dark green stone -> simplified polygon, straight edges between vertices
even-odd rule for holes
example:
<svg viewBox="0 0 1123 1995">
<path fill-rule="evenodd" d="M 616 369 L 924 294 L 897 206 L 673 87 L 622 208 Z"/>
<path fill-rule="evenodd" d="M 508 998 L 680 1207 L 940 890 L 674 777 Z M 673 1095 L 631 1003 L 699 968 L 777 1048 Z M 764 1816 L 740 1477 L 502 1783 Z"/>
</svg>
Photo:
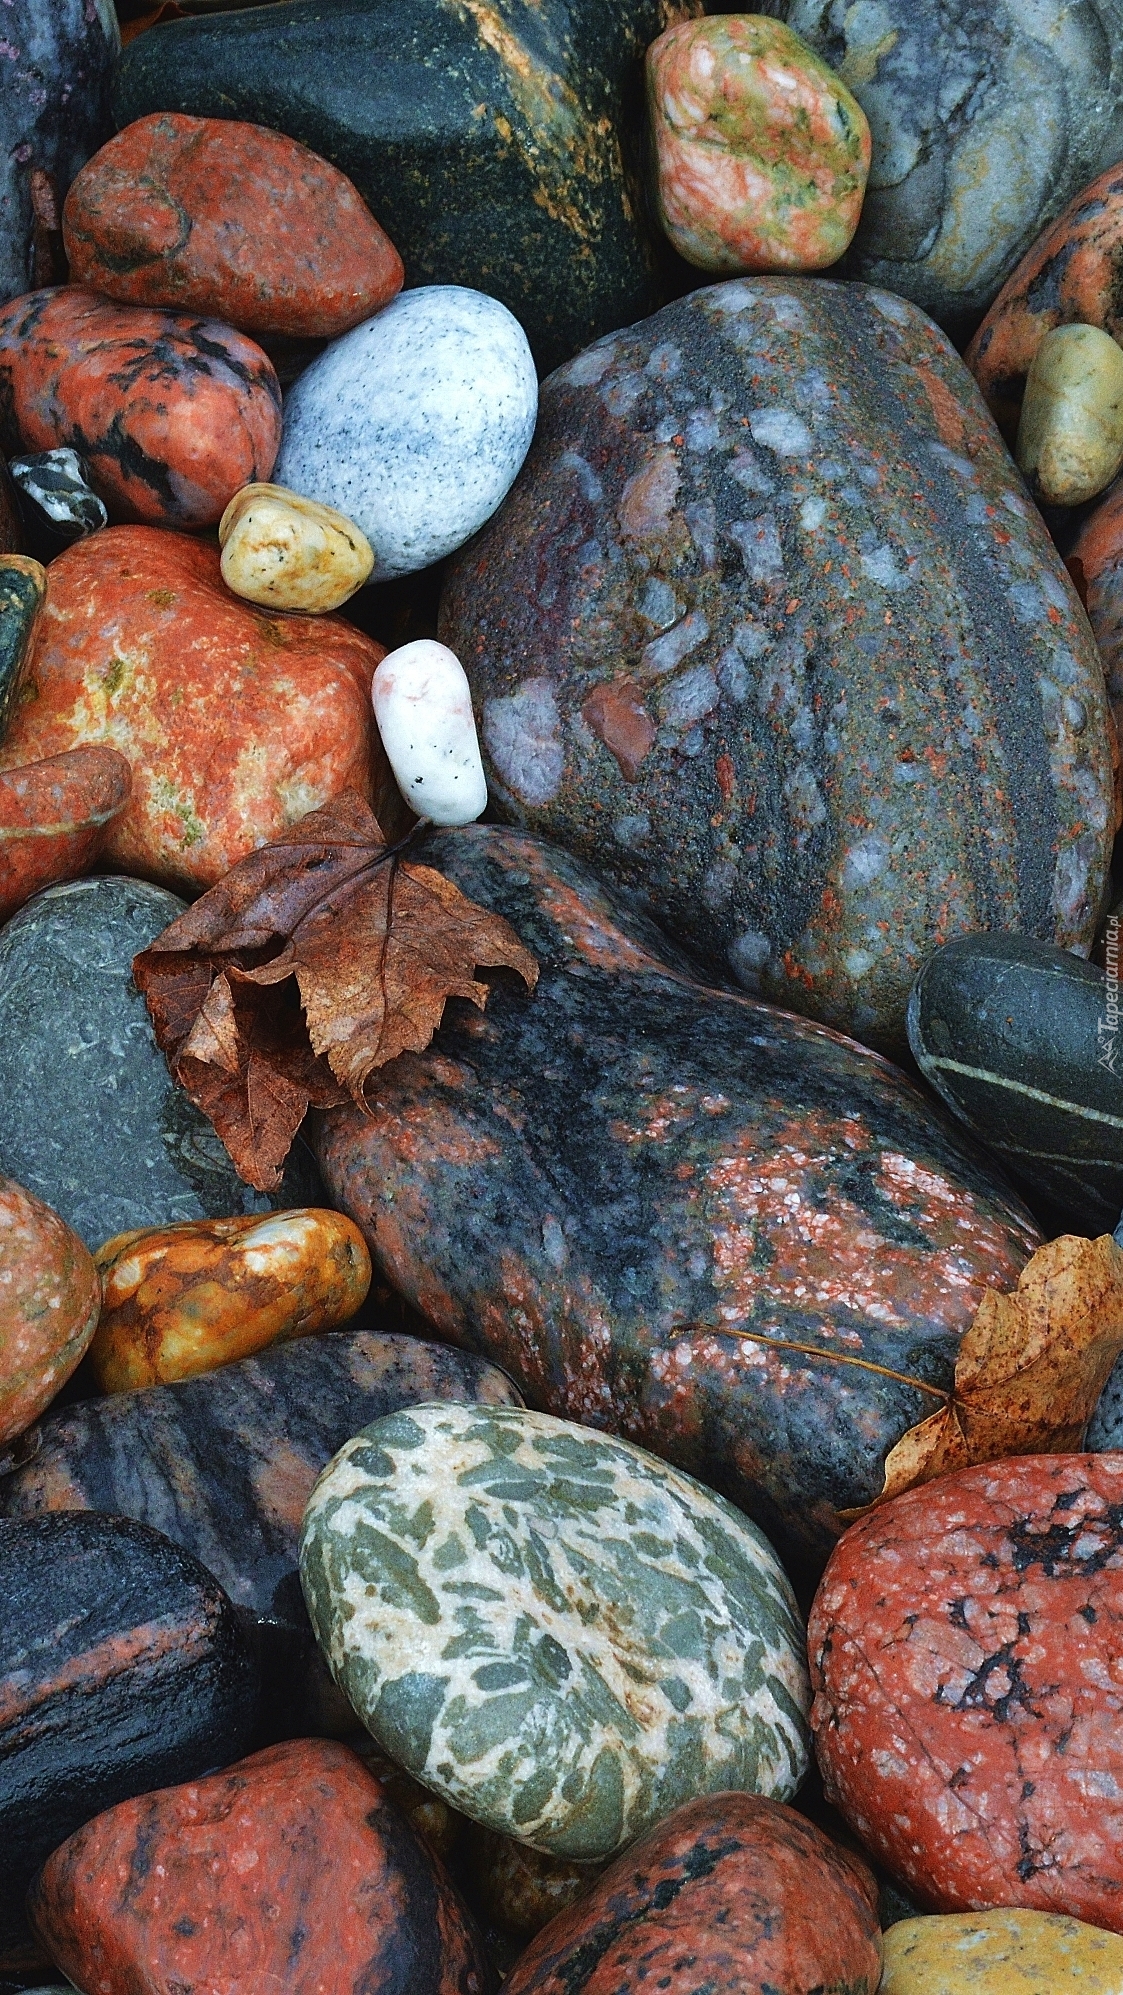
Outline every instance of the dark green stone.
<svg viewBox="0 0 1123 1995">
<path fill-rule="evenodd" d="M 909 1044 L 924 1074 L 949 1107 L 1002 1162 L 1042 1215 L 1061 1229 L 1094 1235 L 1114 1228 L 1123 1202 L 1123 1031 L 1118 1012 L 1119 991 L 1099 968 L 1052 945 L 1019 936 L 982 935 L 956 940 L 934 954 L 917 978 L 908 1009 Z"/>
<path fill-rule="evenodd" d="M 10 724 L 30 647 L 32 634 L 45 591 L 41 573 L 21 556 L 0 557 L 0 741 L 4 738 Z"/>
<path fill-rule="evenodd" d="M 352 178 L 406 262 L 407 283 L 461 283 L 501 298 L 523 323 L 541 366 L 552 367 L 599 334 L 654 308 L 666 294 L 658 278 L 676 263 L 645 212 L 641 153 L 644 129 L 641 62 L 644 50 L 670 20 L 698 9 L 664 0 L 461 0 L 281 0 L 281 4 L 170 24 L 135 39 L 124 55 L 116 88 L 115 115 L 121 126 L 157 109 L 256 121 L 301 140 Z"/>
</svg>

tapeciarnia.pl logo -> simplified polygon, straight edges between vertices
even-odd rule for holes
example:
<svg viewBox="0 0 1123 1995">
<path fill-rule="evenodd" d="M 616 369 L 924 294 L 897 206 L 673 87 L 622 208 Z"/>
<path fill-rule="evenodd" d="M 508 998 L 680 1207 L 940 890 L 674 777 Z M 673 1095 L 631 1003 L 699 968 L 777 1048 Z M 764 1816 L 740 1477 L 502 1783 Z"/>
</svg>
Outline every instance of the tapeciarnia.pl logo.
<svg viewBox="0 0 1123 1995">
<path fill-rule="evenodd" d="M 1104 1012 L 1097 1024 L 1098 1050 L 1098 1064 L 1113 1074 L 1120 1072 L 1116 1064 L 1119 1054 L 1119 953 L 1121 916 L 1113 914 L 1107 920 L 1105 943 L 1105 962 L 1106 978 Z"/>
</svg>

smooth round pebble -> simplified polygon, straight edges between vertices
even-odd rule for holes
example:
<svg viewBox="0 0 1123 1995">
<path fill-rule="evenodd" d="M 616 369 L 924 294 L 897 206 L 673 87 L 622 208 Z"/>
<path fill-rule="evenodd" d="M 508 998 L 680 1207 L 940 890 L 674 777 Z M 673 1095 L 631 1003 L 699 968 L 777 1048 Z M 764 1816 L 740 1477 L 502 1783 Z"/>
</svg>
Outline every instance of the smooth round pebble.
<svg viewBox="0 0 1123 1995">
<path fill-rule="evenodd" d="M 807 1681 L 801 1624 L 790 1586 L 764 1535 L 731 1504 L 633 1445 L 543 1414 L 523 1410 L 426 1404 L 382 1419 L 344 1446 L 316 1484 L 302 1525 L 301 1576 L 311 1619 L 334 1676 L 360 1718 L 388 1753 L 449 1802 L 486 1825 L 552 1853 L 587 1858 L 606 1856 L 700 1792 L 737 1789 L 786 1798 L 796 1790 L 807 1764 Z"/>
<path fill-rule="evenodd" d="M 1063 1995 L 1118 1995 L 1123 1986 L 1123 1938 L 1067 1916 L 1013 1909 L 997 1910 L 908 1919 L 890 1927 L 884 1937 L 884 1969 L 879 1995 Z"/>
<path fill-rule="evenodd" d="M 84 1243 L 54 1210 L 11 1179 L 0 1175 L 0 1447 L 22 1432 L 45 1408 L 80 1361 L 97 1326 L 102 1290 L 97 1270 Z"/>
<path fill-rule="evenodd" d="M 1070 506 L 1086 502 L 1105 489 L 1123 464 L 1123 350 L 1108 333 L 1092 325 L 1065 325 L 1048 331 L 1038 348 L 1028 372 L 1015 453 L 1020 468 L 1041 498 L 1049 504 Z"/>
<path fill-rule="evenodd" d="M 274 484 L 258 482 L 243 487 L 228 504 L 219 525 L 222 577 L 228 588 L 246 600 L 279 610 L 320 613 L 336 610 L 368 580 L 374 565 L 374 553 L 365 535 L 345 514 Z"/>
<path fill-rule="evenodd" d="M 389 653 L 376 670 L 372 687 L 373 706 L 381 740 L 402 795 L 418 815 L 440 825 L 453 826 L 474 822 L 486 807 L 488 795 L 473 712 L 471 692 L 464 669 L 453 651 L 435 640 L 420 639 Z"/>
<path fill-rule="evenodd" d="M 342 511 L 359 525 L 376 552 L 373 582 L 423 569 L 458 548 L 492 515 L 510 488 L 529 449 L 537 414 L 537 379 L 529 345 L 519 321 L 496 299 L 465 287 L 436 285 L 405 291 L 380 313 L 328 347 L 303 373 L 288 394 L 275 482 Z"/>
</svg>

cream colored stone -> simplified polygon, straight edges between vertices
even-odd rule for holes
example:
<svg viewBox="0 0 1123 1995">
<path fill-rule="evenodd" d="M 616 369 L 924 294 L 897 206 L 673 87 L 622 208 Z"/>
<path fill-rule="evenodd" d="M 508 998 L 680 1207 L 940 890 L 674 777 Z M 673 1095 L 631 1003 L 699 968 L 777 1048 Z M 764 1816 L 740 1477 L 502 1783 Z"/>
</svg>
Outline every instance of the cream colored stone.
<svg viewBox="0 0 1123 1995">
<path fill-rule="evenodd" d="M 1017 462 L 1043 501 L 1058 505 L 1077 505 L 1094 497 L 1112 481 L 1123 464 L 1123 349 L 1105 332 L 1088 324 L 1056 327 L 1043 338 L 1028 374 L 1016 447 Z"/>
<path fill-rule="evenodd" d="M 373 707 L 382 742 L 401 793 L 414 811 L 436 824 L 452 826 L 475 822 L 486 806 L 488 795 L 473 712 L 471 691 L 461 663 L 451 650 L 434 640 L 420 638 L 388 654 L 375 671 L 372 689 Z"/>
<path fill-rule="evenodd" d="M 277 485 L 252 482 L 239 490 L 226 508 L 219 526 L 222 576 L 228 587 L 246 600 L 279 610 L 317 613 L 334 611 L 355 593 L 371 574 L 376 556 L 364 534 L 345 514 Z"/>
<path fill-rule="evenodd" d="M 1123 1995 L 1123 1938 L 1070 1917 L 1027 1910 L 1005 1909 L 984 1912 L 913 1918 L 890 1927 L 884 1935 L 884 1968 L 879 1995 L 1067 1995 Z"/>
</svg>

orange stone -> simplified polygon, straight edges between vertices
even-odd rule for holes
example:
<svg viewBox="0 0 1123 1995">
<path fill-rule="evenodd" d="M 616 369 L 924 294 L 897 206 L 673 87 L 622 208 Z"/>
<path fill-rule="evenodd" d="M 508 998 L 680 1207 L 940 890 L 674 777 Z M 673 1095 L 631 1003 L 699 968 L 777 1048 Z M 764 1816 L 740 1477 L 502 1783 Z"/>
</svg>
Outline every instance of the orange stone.
<svg viewBox="0 0 1123 1995">
<path fill-rule="evenodd" d="M 83 167 L 70 187 L 63 213 L 63 236 L 73 279 L 121 302 L 174 308 L 216 318 L 250 333 L 333 339 L 374 314 L 396 295 L 405 277 L 401 258 L 349 179 L 301 143 L 257 124 L 161 112 L 138 119 L 113 138 Z"/>
<path fill-rule="evenodd" d="M 95 1255 L 104 1290 L 102 1312 L 91 1352 L 91 1367 L 102 1390 L 110 1393 L 181 1380 L 257 1353 L 270 1345 L 329 1330 L 353 1316 L 365 1298 L 372 1278 L 369 1252 L 356 1225 L 336 1211 L 309 1209 L 180 1224 L 130 1232 L 110 1239 Z"/>
<path fill-rule="evenodd" d="M 102 1296 L 96 1266 L 83 1242 L 52 1209 L 13 1180 L 0 1175 L 0 1445 L 8 1442 L 25 1430 L 45 1408 L 78 1365 L 94 1333 Z"/>
<path fill-rule="evenodd" d="M 131 768 L 124 757 L 111 748 L 86 746 L 20 767 L 0 771 L 0 922 L 5 921 L 36 893 L 49 885 L 80 876 L 92 867 L 103 849 L 109 827 L 127 806 L 131 788 Z"/>
<path fill-rule="evenodd" d="M 394 786 L 373 723 L 369 686 L 384 649 L 341 618 L 265 614 L 229 593 L 221 579 L 217 546 L 148 527 L 122 527 L 97 533 L 65 550 L 49 567 L 47 599 L 38 621 L 17 714 L 0 754 L 0 771 L 83 746 L 112 746 L 132 765 L 132 800 L 108 828 L 101 856 L 110 867 L 195 895 L 212 885 L 240 859 L 346 789 L 356 789 L 376 805 Z"/>
</svg>

